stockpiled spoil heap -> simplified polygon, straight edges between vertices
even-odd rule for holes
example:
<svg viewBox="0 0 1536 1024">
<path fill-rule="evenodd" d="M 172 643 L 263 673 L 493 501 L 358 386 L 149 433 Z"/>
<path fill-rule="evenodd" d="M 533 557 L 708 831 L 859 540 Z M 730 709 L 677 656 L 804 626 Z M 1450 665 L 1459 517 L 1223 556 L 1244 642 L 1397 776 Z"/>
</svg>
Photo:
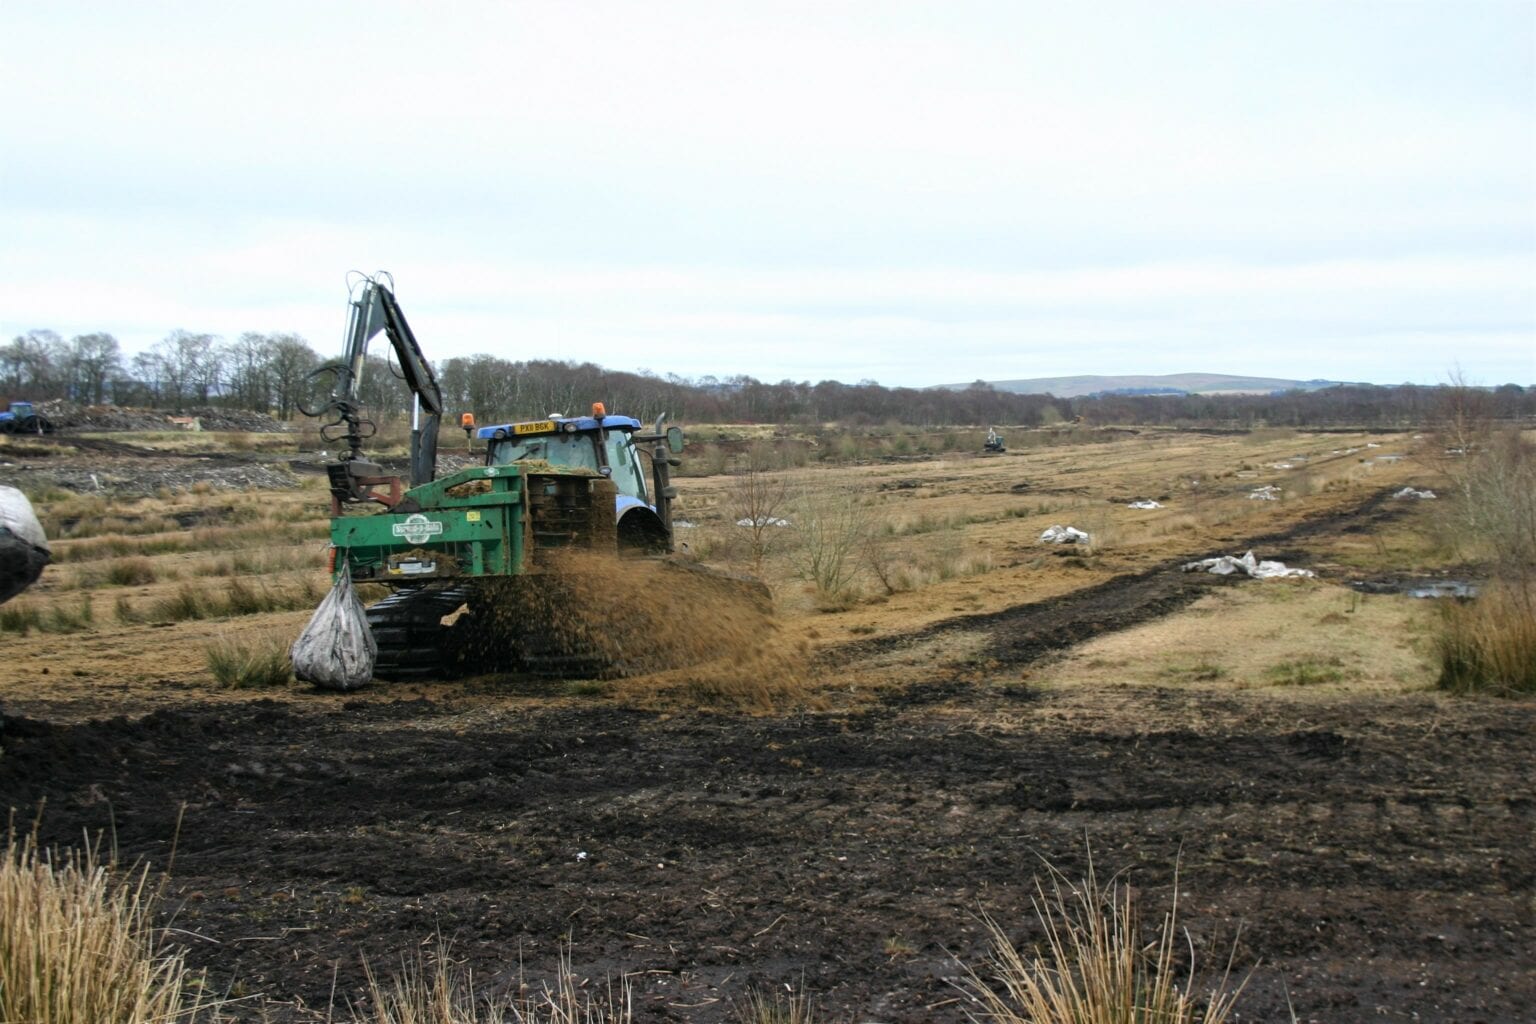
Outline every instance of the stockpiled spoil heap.
<svg viewBox="0 0 1536 1024">
<path fill-rule="evenodd" d="M 197 407 L 174 413 L 162 410 L 128 408 L 109 405 L 89 406 L 56 400 L 39 404 L 39 410 L 59 428 L 80 431 L 156 431 L 176 428 L 171 417 L 196 420 L 201 429 L 209 431 L 262 433 L 293 432 L 299 429 L 295 424 L 278 420 L 266 414 L 240 410 L 215 409 L 211 407 Z"/>
</svg>

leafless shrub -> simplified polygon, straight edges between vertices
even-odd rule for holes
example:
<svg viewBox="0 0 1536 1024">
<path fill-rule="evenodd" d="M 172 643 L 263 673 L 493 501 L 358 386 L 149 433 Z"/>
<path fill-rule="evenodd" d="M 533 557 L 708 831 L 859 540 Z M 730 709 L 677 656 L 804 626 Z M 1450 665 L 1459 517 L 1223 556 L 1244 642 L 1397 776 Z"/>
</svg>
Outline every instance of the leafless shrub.
<svg viewBox="0 0 1536 1024">
<path fill-rule="evenodd" d="M 857 580 L 861 567 L 861 556 L 874 521 L 859 492 L 851 485 L 835 483 L 824 487 L 802 489 L 794 502 L 794 521 L 799 542 L 795 557 L 797 574 L 814 586 L 819 606 L 827 611 L 846 607 L 857 597 Z"/>
<path fill-rule="evenodd" d="M 789 501 L 789 486 L 784 476 L 771 470 L 775 452 L 767 444 L 760 442 L 753 445 L 737 469 L 731 492 L 731 517 L 746 531 L 749 558 L 754 572 L 761 573 L 764 559 L 783 534 L 783 516 Z"/>
</svg>

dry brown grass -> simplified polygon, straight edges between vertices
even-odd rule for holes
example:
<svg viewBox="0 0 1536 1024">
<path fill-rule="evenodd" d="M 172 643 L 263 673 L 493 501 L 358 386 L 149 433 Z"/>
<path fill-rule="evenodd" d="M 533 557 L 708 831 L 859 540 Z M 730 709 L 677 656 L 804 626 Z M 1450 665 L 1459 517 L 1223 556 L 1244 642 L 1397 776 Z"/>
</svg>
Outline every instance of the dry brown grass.
<svg viewBox="0 0 1536 1024">
<path fill-rule="evenodd" d="M 1483 594 L 1468 604 L 1446 607 L 1438 640 L 1441 665 L 1440 686 L 1455 692 L 1482 690 L 1506 694 L 1536 692 L 1536 443 L 1515 430 L 1494 433 L 1484 427 L 1441 439 L 1447 453 L 1445 464 L 1454 497 L 1446 522 L 1467 550 L 1485 566 L 1491 580 Z"/>
<path fill-rule="evenodd" d="M 447 944 L 440 943 L 429 957 L 421 956 L 403 962 L 399 970 L 387 979 L 380 979 L 369 965 L 367 969 L 369 997 L 367 1010 L 351 1014 L 351 1024 L 628 1024 L 633 1018 L 628 981 L 623 980 L 595 993 L 583 991 L 582 982 L 572 969 L 568 953 L 563 953 L 554 983 L 509 1001 L 476 998 L 472 973 L 454 964 Z"/>
<path fill-rule="evenodd" d="M 1165 559 L 1170 548 L 1201 543 L 1201 537 L 1282 527 L 1320 504 L 1341 504 L 1325 493 L 1274 504 L 1245 501 L 1255 483 L 1286 482 L 1283 474 L 1259 468 L 1301 452 L 1319 462 L 1329 449 L 1364 443 L 1360 438 L 1282 433 L 1252 438 L 1145 432 L 1086 445 L 1068 437 L 1011 438 L 1007 457 L 973 458 L 980 434 L 963 443 L 954 457 L 799 467 L 786 444 L 801 445 L 810 434 L 756 427 L 720 435 L 735 467 L 755 440 L 773 444 L 774 473 L 798 489 L 852 492 L 870 534 L 890 547 L 877 559 L 860 547 L 844 561 L 855 571 L 833 598 L 805 581 L 801 527 L 777 528 L 757 574 L 748 536 L 731 515 L 735 476 L 695 477 L 682 484 L 681 515 L 699 525 L 677 534 L 693 556 L 716 566 L 754 572 L 773 590 L 778 604 L 774 631 L 790 651 L 855 636 L 906 632 L 956 612 L 980 612 L 1051 596 Z M 159 680 L 173 663 L 179 679 L 207 683 L 206 648 L 223 630 L 240 631 L 294 618 L 299 612 L 264 612 L 261 600 L 241 601 L 249 626 L 224 620 L 202 626 L 185 615 L 222 616 L 225 610 L 212 593 L 223 583 L 199 576 L 235 576 L 247 591 L 294 590 L 302 570 L 319 580 L 328 505 L 323 477 L 306 477 L 299 487 L 256 494 L 165 495 L 129 501 L 51 492 L 40 500 L 39 514 L 91 515 L 143 524 L 161 516 L 198 523 L 197 528 L 58 540 L 55 566 L 15 605 L 17 617 L 52 620 L 54 606 L 62 608 L 61 624 L 80 610 L 71 590 L 103 585 L 114 564 L 147 559 L 157 579 L 98 600 L 98 620 L 74 647 L 77 665 L 102 680 Z M 632 681 L 663 701 L 760 708 L 815 698 L 816 685 L 776 669 L 727 671 L 732 662 L 753 663 L 760 649 L 737 643 L 728 635 L 706 658 L 687 669 Z M 1079 512 L 1097 512 L 1104 551 L 1057 558 L 1035 539 L 1050 522 L 1074 522 Z M 58 656 L 57 644 L 29 623 L 30 637 L 6 637 L 17 672 L 37 672 Z M 846 438 L 860 459 L 882 445 L 899 446 L 898 430 L 825 433 L 830 442 Z M 1352 458 L 1352 467 L 1374 488 L 1423 472 L 1406 464 L 1367 467 Z M 1253 677 L 1219 659 L 1232 685 L 1270 685 L 1261 670 L 1288 657 L 1267 642 L 1267 658 Z M 1362 533 L 1359 560 L 1385 566 L 1415 553 L 1391 542 L 1381 551 Z M 614 585 L 601 598 L 611 608 L 615 592 L 630 595 L 623 603 L 665 603 L 671 588 L 650 591 Z M 1165 511 L 1129 511 L 1112 496 L 1167 496 Z M 710 617 L 679 610 L 666 638 Z M 717 440 L 707 428 L 689 427 L 693 442 Z M 151 625 L 176 618 L 187 625 L 150 633 Z M 179 434 L 180 443 L 206 444 L 210 438 Z M 623 694 L 630 682 L 595 690 Z M 629 638 L 629 627 L 614 623 L 614 634 Z M 1369 686 L 1379 674 L 1369 668 L 1361 682 Z"/>
<path fill-rule="evenodd" d="M 262 636 L 238 639 L 223 635 L 208 644 L 206 651 L 208 668 L 216 682 L 225 688 L 244 689 L 286 687 L 294 682 L 289 652 L 293 638 L 283 634 L 268 634 Z"/>
<path fill-rule="evenodd" d="M 1436 611 L 1431 602 L 1400 595 L 1367 595 L 1317 580 L 1271 580 L 1218 589 L 1181 611 L 1132 628 L 1096 638 L 1033 673 L 1037 683 L 1069 687 L 1088 684 L 1210 687 L 1229 689 L 1272 688 L 1276 696 L 1341 692 L 1399 692 L 1432 688 L 1436 674 L 1433 645 L 1426 634 L 1432 630 Z"/>
<path fill-rule="evenodd" d="M 1485 691 L 1501 694 L 1536 694 L 1536 580 L 1495 582 L 1480 596 L 1468 602 L 1448 602 L 1442 610 L 1441 629 L 1437 641 L 1441 666 L 1440 687 L 1458 693 Z"/>
<path fill-rule="evenodd" d="M 0 1021 L 11 1022 L 90 1022 L 94 1024 L 161 1024 L 188 1019 L 208 1008 L 180 953 L 168 948 L 152 925 L 155 898 L 146 869 L 120 874 L 99 861 L 94 851 L 43 852 L 30 839 L 18 840 L 12 835 L 0 868 Z"/>
<path fill-rule="evenodd" d="M 0 631 L 25 635 L 30 632 L 53 634 L 66 634 L 79 632 L 89 629 L 95 621 L 94 604 L 89 594 L 82 594 L 77 599 L 46 602 L 31 600 L 14 601 L 0 608 Z"/>
<path fill-rule="evenodd" d="M 151 603 L 145 617 L 150 622 L 173 622 L 298 610 L 315 606 L 324 594 L 317 577 L 302 576 L 274 584 L 266 580 L 247 581 L 241 578 L 235 578 L 220 586 L 204 586 L 184 583 L 172 594 Z"/>
<path fill-rule="evenodd" d="M 1034 951 L 1019 950 L 999 923 L 988 920 L 993 952 L 981 968 L 969 970 L 965 988 L 983 1009 L 972 1018 L 1008 1024 L 1217 1024 L 1230 1019 L 1246 981 L 1233 981 L 1231 959 L 1200 994 L 1192 943 L 1189 949 L 1189 968 L 1181 971 L 1178 965 L 1184 943 L 1177 924 L 1178 886 L 1175 878 L 1173 903 L 1147 942 L 1130 885 L 1117 877 L 1101 884 L 1090 865 L 1087 877 L 1074 884 L 1048 865 L 1049 881 L 1036 880 L 1035 913 L 1046 938 Z"/>
<path fill-rule="evenodd" d="M 752 989 L 740 1003 L 733 1006 L 735 1019 L 741 1024 L 813 1024 L 816 1019 L 813 1002 L 807 992 L 788 993 L 773 989 L 770 994 L 760 989 Z"/>
</svg>

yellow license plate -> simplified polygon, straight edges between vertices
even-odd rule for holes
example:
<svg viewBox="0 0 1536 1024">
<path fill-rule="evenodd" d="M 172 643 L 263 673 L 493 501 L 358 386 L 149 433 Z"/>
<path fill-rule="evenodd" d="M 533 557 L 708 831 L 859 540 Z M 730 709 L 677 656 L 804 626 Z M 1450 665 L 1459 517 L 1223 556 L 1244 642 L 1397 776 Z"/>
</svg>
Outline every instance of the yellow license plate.
<svg viewBox="0 0 1536 1024">
<path fill-rule="evenodd" d="M 551 420 L 534 422 L 512 424 L 512 433 L 518 435 L 551 432 L 556 429 L 555 423 Z"/>
</svg>

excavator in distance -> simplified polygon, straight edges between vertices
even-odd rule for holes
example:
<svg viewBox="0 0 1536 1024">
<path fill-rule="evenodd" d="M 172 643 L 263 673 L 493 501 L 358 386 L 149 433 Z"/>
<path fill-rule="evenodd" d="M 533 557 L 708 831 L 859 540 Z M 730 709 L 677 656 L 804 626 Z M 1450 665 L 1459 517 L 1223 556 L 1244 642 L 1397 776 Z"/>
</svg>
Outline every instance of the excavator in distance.
<svg viewBox="0 0 1536 1024">
<path fill-rule="evenodd" d="M 395 591 L 366 610 L 378 651 L 373 676 L 388 680 L 439 678 L 474 672 L 522 670 L 548 675 L 609 676 L 655 667 L 645 636 L 629 634 L 568 577 L 573 554 L 669 553 L 673 545 L 671 472 L 683 447 L 682 431 L 659 417 L 649 431 L 634 417 L 610 414 L 597 402 L 588 415 L 552 415 L 536 420 L 475 427 L 467 413 L 460 422 L 486 445 L 484 463 L 437 478 L 436 446 L 443 410 L 441 390 L 394 296 L 392 277 L 381 273 L 352 277 L 349 322 L 344 358 L 311 375 L 328 397 L 301 410 L 323 420 L 321 438 L 346 448 L 327 468 L 332 508 L 333 572 L 349 569 L 353 581 L 383 584 Z M 358 400 L 368 343 L 381 332 L 387 336 L 413 400 L 408 479 L 403 480 L 365 456 L 362 443 L 376 432 Z M 652 595 L 625 595 L 608 599 L 649 600 Z"/>
</svg>

